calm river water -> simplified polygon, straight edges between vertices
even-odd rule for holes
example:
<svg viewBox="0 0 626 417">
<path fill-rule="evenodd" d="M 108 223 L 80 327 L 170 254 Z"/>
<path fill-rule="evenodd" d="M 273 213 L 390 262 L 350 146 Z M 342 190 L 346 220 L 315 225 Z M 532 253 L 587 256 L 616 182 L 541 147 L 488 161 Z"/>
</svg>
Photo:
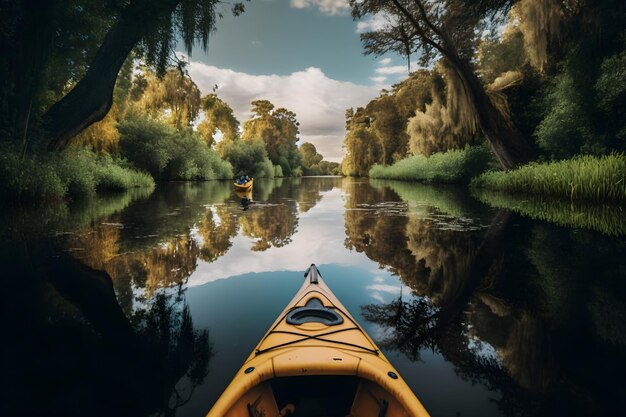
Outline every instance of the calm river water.
<svg viewBox="0 0 626 417">
<path fill-rule="evenodd" d="M 3 228 L 0 237 L 3 283 L 2 401 L 0 415 L 204 416 L 266 330 L 301 285 L 305 268 L 316 262 L 327 284 L 386 354 L 433 416 L 449 416 L 626 415 L 626 239 L 590 230 L 557 226 L 486 205 L 459 188 L 329 177 L 255 181 L 251 204 L 244 204 L 229 182 L 160 184 L 153 192 L 139 191 L 62 205 L 2 210 Z"/>
</svg>

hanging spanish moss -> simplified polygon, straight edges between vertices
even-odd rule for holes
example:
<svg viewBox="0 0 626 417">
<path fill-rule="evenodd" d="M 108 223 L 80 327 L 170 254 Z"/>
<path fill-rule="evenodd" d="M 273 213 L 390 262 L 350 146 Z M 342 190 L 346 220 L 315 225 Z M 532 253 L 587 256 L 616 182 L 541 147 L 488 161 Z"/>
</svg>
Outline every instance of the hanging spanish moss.
<svg viewBox="0 0 626 417">
<path fill-rule="evenodd" d="M 523 80 L 523 74 L 519 71 L 508 71 L 503 73 L 493 81 L 493 83 L 489 84 L 486 89 L 489 96 L 496 109 L 508 120 L 510 120 L 510 110 L 507 97 L 504 91 L 510 88 L 521 84 Z"/>
<path fill-rule="evenodd" d="M 406 129 L 409 136 L 409 149 L 414 154 L 423 154 L 429 157 L 432 153 L 446 151 L 450 149 L 457 149 L 476 142 L 476 133 L 478 129 L 478 123 L 474 108 L 468 96 L 467 91 L 455 71 L 440 61 L 439 69 L 442 73 L 446 83 L 445 91 L 439 91 L 434 87 L 431 93 L 433 102 L 426 105 L 424 111 L 417 110 L 414 117 L 410 119 Z"/>
<path fill-rule="evenodd" d="M 520 21 L 520 29 L 524 36 L 524 47 L 529 63 L 535 68 L 542 72 L 548 61 L 548 50 L 550 42 L 556 37 L 563 14 L 563 10 L 556 0 L 522 0 L 512 11 L 513 14 L 518 16 Z"/>
<path fill-rule="evenodd" d="M 478 131 L 478 121 L 474 104 L 470 98 L 466 87 L 455 70 L 444 60 L 440 61 L 446 82 L 446 102 L 450 119 L 450 126 L 456 135 L 468 137 L 472 136 Z"/>
</svg>

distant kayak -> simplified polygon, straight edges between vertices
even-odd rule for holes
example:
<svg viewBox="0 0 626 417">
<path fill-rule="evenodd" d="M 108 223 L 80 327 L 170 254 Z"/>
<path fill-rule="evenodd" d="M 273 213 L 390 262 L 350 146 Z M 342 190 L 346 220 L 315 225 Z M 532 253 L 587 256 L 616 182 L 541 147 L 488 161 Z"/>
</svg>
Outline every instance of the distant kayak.
<svg viewBox="0 0 626 417">
<path fill-rule="evenodd" d="M 314 264 L 305 272 L 305 281 L 298 292 L 261 340 L 206 417 L 265 416 L 341 416 L 362 417 L 377 416 L 394 417 L 398 416 L 427 417 L 428 413 L 402 378 L 371 339 L 352 317 L 326 285 Z"/>
<path fill-rule="evenodd" d="M 242 184 L 239 184 L 236 182 L 233 183 L 235 190 L 242 191 L 246 191 L 251 189 L 253 185 L 254 179 L 250 179 L 249 181 Z"/>
</svg>

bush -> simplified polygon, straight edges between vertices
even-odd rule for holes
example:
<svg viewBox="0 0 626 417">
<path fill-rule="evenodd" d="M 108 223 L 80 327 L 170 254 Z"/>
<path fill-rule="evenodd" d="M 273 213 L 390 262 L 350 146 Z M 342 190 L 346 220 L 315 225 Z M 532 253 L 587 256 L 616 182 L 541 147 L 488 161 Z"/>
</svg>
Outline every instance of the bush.
<svg viewBox="0 0 626 417">
<path fill-rule="evenodd" d="M 543 104 L 547 111 L 546 115 L 537 127 L 534 133 L 537 139 L 537 145 L 551 158 L 564 159 L 581 152 L 592 153 L 601 153 L 604 149 L 590 129 L 591 123 L 582 104 L 584 100 L 572 77 L 567 73 L 562 73 L 554 78 L 554 83 L 548 91 Z"/>
<path fill-rule="evenodd" d="M 50 200 L 61 199 L 67 192 L 67 184 L 61 180 L 54 165 L 49 159 L 42 156 L 27 156 L 22 158 L 18 149 L 4 144 L 0 149 L 0 197 L 5 200 Z"/>
<path fill-rule="evenodd" d="M 372 178 L 444 183 L 464 183 L 469 182 L 471 178 L 485 171 L 495 162 L 493 156 L 486 146 L 467 147 L 462 150 L 451 150 L 447 152 L 433 154 L 429 157 L 418 155 L 401 160 L 390 166 L 374 165 L 368 174 Z"/>
<path fill-rule="evenodd" d="M 613 154 L 604 157 L 580 156 L 567 160 L 548 163 L 532 163 L 508 172 L 486 172 L 472 181 L 471 186 L 475 187 L 507 192 L 556 197 L 573 201 L 586 201 L 602 203 L 615 203 L 622 204 L 626 202 L 626 154 Z"/>
<path fill-rule="evenodd" d="M 275 169 L 273 164 L 268 158 L 264 143 L 258 140 L 244 140 L 238 139 L 234 140 L 224 140 L 218 144 L 218 153 L 233 166 L 234 177 L 245 175 L 256 178 L 266 177 L 267 178 L 274 178 L 275 174 Z"/>
<path fill-rule="evenodd" d="M 62 153 L 47 153 L 28 155 L 22 158 L 18 150 L 10 146 L 4 145 L 1 150 L 0 179 L 0 191 L 3 198 L 9 200 L 34 201 L 43 200 L 56 200 L 61 199 L 67 195 L 88 195 L 93 194 L 98 190 L 123 190 L 135 187 L 154 187 L 154 182 L 150 176 L 129 168 L 127 161 L 113 159 L 109 156 L 97 156 L 92 152 L 85 149 L 69 149 Z"/>
<path fill-rule="evenodd" d="M 166 180 L 206 180 L 232 178 L 233 174 L 232 168 L 228 162 L 221 160 L 214 150 L 210 148 L 189 128 L 181 130 L 177 130 L 173 127 L 157 120 L 132 116 L 120 124 L 119 128 L 121 136 L 120 141 L 121 152 L 138 168 L 149 172 L 154 178 Z"/>
</svg>

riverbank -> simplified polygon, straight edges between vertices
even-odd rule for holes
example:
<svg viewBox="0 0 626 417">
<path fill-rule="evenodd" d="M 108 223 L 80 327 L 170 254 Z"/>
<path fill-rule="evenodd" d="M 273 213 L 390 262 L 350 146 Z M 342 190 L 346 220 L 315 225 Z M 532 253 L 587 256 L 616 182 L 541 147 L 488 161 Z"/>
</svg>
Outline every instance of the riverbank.
<svg viewBox="0 0 626 417">
<path fill-rule="evenodd" d="M 120 191 L 135 188 L 154 188 L 155 183 L 152 177 L 146 173 L 137 170 L 124 159 L 116 159 L 108 155 L 98 155 L 86 150 L 69 150 L 63 153 L 33 154 L 23 156 L 11 146 L 2 146 L 0 153 L 0 199 L 7 201 L 25 201 L 60 200 L 69 196 L 90 195 L 104 191 Z"/>
<path fill-rule="evenodd" d="M 462 149 L 433 154 L 429 156 L 417 155 L 401 160 L 389 166 L 374 165 L 369 172 L 370 178 L 379 179 L 411 181 L 434 183 L 468 183 L 474 177 L 495 166 L 495 161 L 487 146 L 474 146 Z"/>
<path fill-rule="evenodd" d="M 370 178 L 435 183 L 445 183 L 468 184 L 470 188 L 494 191 L 515 195 L 522 195 L 588 203 L 615 204 L 620 205 L 626 203 L 626 155 L 617 153 L 599 157 L 584 155 L 561 161 L 540 163 L 535 162 L 510 171 L 500 171 L 495 169 L 495 162 L 488 149 L 484 145 L 434 154 L 429 157 L 419 155 L 407 158 L 389 166 L 375 165 L 370 171 Z"/>
<path fill-rule="evenodd" d="M 607 204 L 626 204 L 626 155 L 617 153 L 601 157 L 585 156 L 578 156 L 571 159 L 546 163 L 532 163 L 507 172 L 499 171 L 489 171 L 471 180 L 470 187 L 504 192 L 512 194 L 520 194 L 555 198 L 563 200 Z"/>
</svg>

